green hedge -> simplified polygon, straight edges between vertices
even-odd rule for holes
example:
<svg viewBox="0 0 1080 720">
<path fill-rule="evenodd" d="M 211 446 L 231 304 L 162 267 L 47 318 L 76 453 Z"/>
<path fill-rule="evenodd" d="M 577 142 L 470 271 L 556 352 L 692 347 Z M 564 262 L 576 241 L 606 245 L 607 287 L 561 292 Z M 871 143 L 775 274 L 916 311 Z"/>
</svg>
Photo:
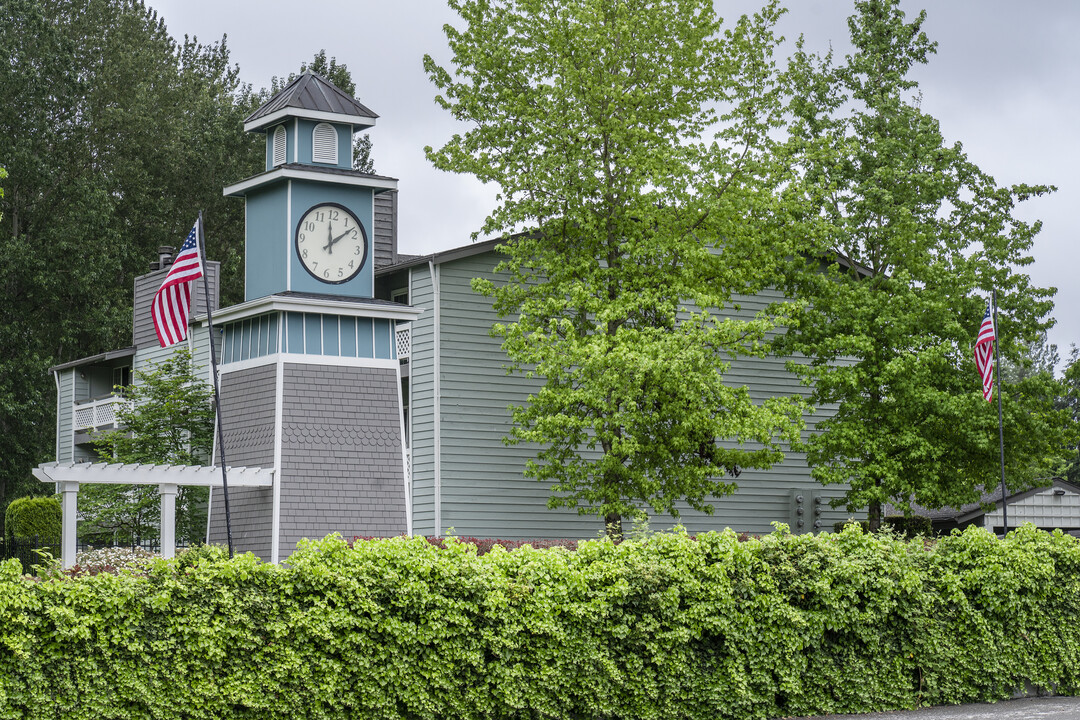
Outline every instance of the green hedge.
<svg viewBox="0 0 1080 720">
<path fill-rule="evenodd" d="M 15 563 L 0 564 L 0 718 L 350 718 L 681 718 L 762 718 L 832 712 L 853 712 L 1005 698 L 1028 683 L 1074 695 L 1080 685 L 1080 549 L 1074 538 L 1023 527 L 1002 542 L 976 528 L 929 545 L 864 533 L 854 524 L 840 534 L 792 535 L 785 531 L 740 543 L 733 532 L 696 537 L 664 533 L 617 546 L 605 541 L 582 542 L 576 550 L 497 549 L 479 558 L 473 546 L 451 542 L 441 549 L 420 538 L 348 543 L 336 537 L 305 545 L 281 568 L 244 555 L 228 561 L 217 551 L 198 551 L 155 563 L 148 573 L 40 581 L 19 576 Z"/>
</svg>

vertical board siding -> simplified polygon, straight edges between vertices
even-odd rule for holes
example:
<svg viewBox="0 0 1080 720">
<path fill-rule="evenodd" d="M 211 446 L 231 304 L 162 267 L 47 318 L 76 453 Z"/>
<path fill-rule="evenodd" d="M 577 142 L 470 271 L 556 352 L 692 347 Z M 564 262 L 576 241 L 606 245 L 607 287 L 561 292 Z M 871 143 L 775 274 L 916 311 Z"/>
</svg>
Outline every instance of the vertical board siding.
<svg viewBox="0 0 1080 720">
<path fill-rule="evenodd" d="M 441 264 L 442 481 L 442 523 L 460 535 L 513 538 L 593 538 L 602 530 L 602 522 L 593 515 L 580 516 L 575 510 L 546 508 L 550 487 L 523 476 L 526 461 L 536 454 L 533 446 L 506 446 L 503 441 L 512 428 L 508 406 L 521 403 L 540 384 L 518 375 L 506 376 L 507 359 L 500 346 L 500 340 L 489 336 L 490 325 L 497 320 L 489 299 L 471 292 L 471 278 L 489 275 L 498 259 L 493 252 Z M 650 518 L 651 528 L 664 529 L 681 522 L 691 533 L 730 528 L 761 534 L 772 530 L 771 522 L 790 522 L 793 515 L 793 489 L 818 490 L 801 453 L 788 453 L 784 462 L 768 470 L 741 469 L 736 493 L 714 499 L 712 516 L 681 506 L 679 520 L 669 516 Z M 809 390 L 787 371 L 784 358 L 738 358 L 726 375 L 732 384 L 749 385 L 752 399 L 759 402 L 774 395 L 807 395 Z M 419 422 L 422 414 L 430 411 L 430 387 L 420 389 L 428 376 L 417 363 L 412 369 L 418 425 L 414 426 L 414 468 L 422 465 L 430 447 L 422 444 L 421 431 L 429 431 L 430 423 Z M 756 297 L 740 298 L 741 309 L 722 311 L 723 316 L 751 316 L 782 295 L 769 291 Z M 825 529 L 848 513 L 825 506 L 820 518 Z M 826 409 L 805 417 L 808 433 L 832 411 Z M 426 466 L 423 472 L 414 471 L 414 493 L 421 498 L 421 484 L 428 478 Z M 414 328 L 413 363 L 417 362 L 419 328 Z M 843 488 L 838 488 L 827 497 L 840 497 Z M 416 518 L 424 517 L 417 506 Z"/>
<path fill-rule="evenodd" d="M 276 383 L 276 366 L 268 365 L 222 374 L 220 385 L 226 465 L 273 468 Z M 264 560 L 269 560 L 271 550 L 272 488 L 230 488 L 230 511 L 235 549 L 239 552 L 252 552 Z M 224 500 L 220 487 L 212 490 L 210 528 L 210 541 L 216 543 L 226 543 Z"/>
<path fill-rule="evenodd" d="M 433 287 L 428 265 L 412 267 L 410 304 L 424 311 L 411 325 L 410 392 L 410 408 L 412 467 L 413 531 L 416 535 L 434 535 L 440 532 L 435 527 L 434 499 L 434 473 L 435 469 L 434 446 L 434 330 L 435 311 Z"/>
<path fill-rule="evenodd" d="M 280 548 L 285 558 L 302 538 L 320 538 L 335 531 L 347 539 L 357 536 L 392 536 L 406 532 L 406 521 L 398 379 L 393 369 L 285 363 L 284 373 L 280 491 L 281 523 Z"/>
<path fill-rule="evenodd" d="M 75 394 L 73 385 L 77 374 L 76 367 L 56 372 L 58 380 L 58 413 L 56 426 L 57 430 L 57 462 L 74 462 L 73 431 Z"/>
<path fill-rule="evenodd" d="M 390 265 L 396 262 L 397 250 L 397 190 L 393 190 L 378 193 L 374 195 L 374 211 L 372 239 L 374 262 L 375 267 Z"/>
</svg>

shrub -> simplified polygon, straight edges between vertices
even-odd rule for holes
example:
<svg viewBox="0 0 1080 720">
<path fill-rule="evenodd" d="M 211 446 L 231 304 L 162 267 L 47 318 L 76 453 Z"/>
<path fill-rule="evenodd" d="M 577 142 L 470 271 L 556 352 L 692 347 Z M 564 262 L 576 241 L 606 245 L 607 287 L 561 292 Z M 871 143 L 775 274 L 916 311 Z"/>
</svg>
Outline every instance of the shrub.
<svg viewBox="0 0 1080 720">
<path fill-rule="evenodd" d="M 53 540 L 60 538 L 62 525 L 62 512 L 60 500 L 55 497 L 22 497 L 14 500 L 8 505 L 5 514 L 5 533 L 10 541 L 19 538 L 39 538 Z"/>
</svg>

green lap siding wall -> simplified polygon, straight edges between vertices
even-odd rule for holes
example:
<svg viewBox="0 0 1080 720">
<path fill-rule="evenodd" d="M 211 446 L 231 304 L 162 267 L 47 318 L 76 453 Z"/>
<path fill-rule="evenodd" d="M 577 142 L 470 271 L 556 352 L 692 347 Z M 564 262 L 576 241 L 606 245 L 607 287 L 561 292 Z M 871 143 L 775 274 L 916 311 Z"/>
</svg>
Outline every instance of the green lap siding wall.
<svg viewBox="0 0 1080 720">
<path fill-rule="evenodd" d="M 540 383 L 505 372 L 507 360 L 498 340 L 488 333 L 496 318 L 489 299 L 472 292 L 470 282 L 473 277 L 489 276 L 499 257 L 493 252 L 486 252 L 437 264 L 439 287 L 437 306 L 427 265 L 412 267 L 411 303 L 426 310 L 413 329 L 411 371 L 412 402 L 414 531 L 418 534 L 445 534 L 451 529 L 459 536 L 518 538 L 594 538 L 601 530 L 601 520 L 565 509 L 548 509 L 549 486 L 524 477 L 525 462 L 536 453 L 534 446 L 506 446 L 503 441 L 511 427 L 508 405 L 521 403 Z M 768 470 L 742 469 L 736 493 L 712 501 L 716 512 L 711 516 L 685 508 L 679 521 L 669 516 L 651 518 L 652 529 L 668 528 L 681 521 L 691 533 L 726 528 L 755 533 L 771 532 L 773 521 L 794 524 L 803 517 L 803 531 L 812 529 L 815 518 L 825 530 L 848 513 L 828 507 L 828 500 L 842 495 L 843 488 L 823 488 L 812 480 L 803 454 L 789 452 L 784 462 Z M 748 385 L 755 401 L 776 395 L 808 394 L 808 390 L 785 367 L 786 358 L 741 358 L 726 375 L 733 384 Z M 740 300 L 742 316 L 751 316 L 781 295 L 771 292 Z M 438 453 L 435 440 L 435 384 L 436 322 L 439 354 Z M 821 409 L 805 418 L 808 433 L 832 411 Z M 796 515 L 797 498 L 803 498 L 804 515 Z"/>
</svg>

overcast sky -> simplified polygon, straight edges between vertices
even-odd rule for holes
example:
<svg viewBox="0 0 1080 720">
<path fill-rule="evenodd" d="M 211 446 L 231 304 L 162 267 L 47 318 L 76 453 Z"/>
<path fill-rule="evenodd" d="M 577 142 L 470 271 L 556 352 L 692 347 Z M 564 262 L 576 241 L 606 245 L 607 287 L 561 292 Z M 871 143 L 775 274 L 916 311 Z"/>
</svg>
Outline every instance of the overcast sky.
<svg viewBox="0 0 1080 720">
<path fill-rule="evenodd" d="M 1080 153 L 1076 137 L 1080 104 L 1080 3 L 1074 0 L 905 0 L 902 6 L 911 17 L 924 7 L 929 11 L 924 31 L 939 43 L 937 55 L 916 73 L 923 95 L 923 109 L 938 119 L 947 141 L 961 141 L 972 160 L 1003 185 L 1021 182 L 1056 184 L 1058 193 L 1023 204 L 1017 214 L 1026 220 L 1042 219 L 1045 225 L 1034 246 L 1035 264 L 1028 269 L 1037 285 L 1058 287 L 1055 328 L 1049 334 L 1064 356 L 1070 343 L 1080 344 L 1080 283 L 1076 279 L 1076 240 L 1080 224 Z M 433 101 L 435 91 L 422 69 L 425 52 L 446 63 L 449 57 L 441 27 L 457 18 L 440 0 L 309 0 L 300 4 L 278 0 L 148 0 L 178 40 L 189 34 L 209 43 L 226 35 L 232 61 L 239 65 L 242 79 L 257 89 L 268 86 L 272 76 L 286 76 L 322 49 L 349 68 L 357 86 L 357 98 L 381 117 L 371 133 L 376 172 L 399 178 L 399 243 L 401 252 L 424 254 L 466 244 L 493 206 L 495 190 L 467 176 L 450 175 L 433 169 L 423 157 L 424 145 L 438 146 L 459 128 Z M 780 23 L 780 33 L 791 39 L 803 33 L 810 49 L 824 51 L 831 45 L 840 56 L 849 49 L 846 19 L 854 7 L 848 0 L 788 0 L 789 12 Z M 719 12 L 727 19 L 757 8 L 760 2 L 716 0 Z"/>
</svg>

